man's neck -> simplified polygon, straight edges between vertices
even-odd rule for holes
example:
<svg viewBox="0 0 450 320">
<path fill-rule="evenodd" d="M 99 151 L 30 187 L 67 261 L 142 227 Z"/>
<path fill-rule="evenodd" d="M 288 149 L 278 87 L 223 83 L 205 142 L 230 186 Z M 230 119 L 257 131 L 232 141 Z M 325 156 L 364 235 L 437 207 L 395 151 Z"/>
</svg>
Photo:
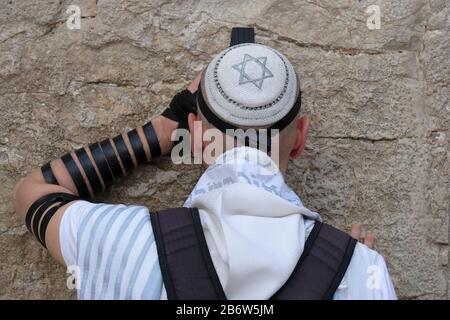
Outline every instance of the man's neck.
<svg viewBox="0 0 450 320">
<path fill-rule="evenodd" d="M 257 150 L 256 148 L 242 146 L 238 146 L 229 148 L 220 153 L 215 152 L 214 156 L 209 156 L 206 162 L 204 157 L 203 160 L 203 164 L 207 169 L 211 164 L 216 164 L 218 160 L 224 159 L 228 156 L 232 154 L 232 149 L 247 148 Z M 258 149 L 258 154 L 267 156 L 262 158 L 271 159 L 284 177 L 287 169 L 287 164 L 289 159 L 288 157 L 284 157 L 280 155 L 279 159 L 272 159 L 270 152 L 267 153 Z M 233 157 L 227 159 L 230 159 L 227 161 L 232 161 Z"/>
</svg>

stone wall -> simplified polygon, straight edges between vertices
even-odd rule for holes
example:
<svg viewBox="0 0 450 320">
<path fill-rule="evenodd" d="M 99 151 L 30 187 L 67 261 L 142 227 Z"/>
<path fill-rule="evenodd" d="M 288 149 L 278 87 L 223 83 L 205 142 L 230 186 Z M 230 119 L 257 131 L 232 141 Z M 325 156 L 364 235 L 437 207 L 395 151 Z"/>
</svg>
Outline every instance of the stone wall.
<svg viewBox="0 0 450 320">
<path fill-rule="evenodd" d="M 178 0 L 26 0 L 0 0 L 0 182 L 0 298 L 75 298 L 75 293 L 65 288 L 66 274 L 31 237 L 14 213 L 10 197 L 15 181 L 48 160 L 89 142 L 95 141 L 141 124 L 164 109 L 175 92 L 186 86 L 213 56 L 228 45 L 231 26 L 255 26 L 257 33 L 257 41 L 279 49 L 295 64 L 301 78 L 304 99 L 303 112 L 312 116 L 312 126 L 306 154 L 292 164 L 287 175 L 289 183 L 311 209 L 321 212 L 328 221 L 347 229 L 352 222 L 359 221 L 376 234 L 376 248 L 386 257 L 399 297 L 409 299 L 444 299 L 449 297 L 448 222 L 450 203 L 450 167 L 449 162 L 450 94 L 450 2 L 446 0 L 257 0 L 248 1 Z M 154 166 L 144 166 L 104 195 L 107 201 L 145 204 L 154 210 L 181 204 L 202 171 L 200 167 L 173 166 L 169 160 L 161 160 Z M 70 29 L 66 23 L 70 14 L 65 11 L 72 4 L 81 8 L 81 29 Z M 369 5 L 380 5 L 381 29 L 370 30 L 367 25 Z"/>
</svg>

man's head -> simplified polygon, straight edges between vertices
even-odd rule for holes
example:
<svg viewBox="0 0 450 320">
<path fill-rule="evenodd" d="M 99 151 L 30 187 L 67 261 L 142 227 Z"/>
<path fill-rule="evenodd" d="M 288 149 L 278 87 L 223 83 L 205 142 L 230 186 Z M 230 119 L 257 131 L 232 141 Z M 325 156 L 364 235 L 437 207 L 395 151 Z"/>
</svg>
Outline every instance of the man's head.
<svg viewBox="0 0 450 320">
<path fill-rule="evenodd" d="M 304 150 L 309 123 L 309 118 L 298 116 L 301 103 L 300 87 L 297 75 L 291 63 L 280 53 L 274 49 L 263 45 L 255 44 L 242 44 L 228 48 L 215 57 L 203 72 L 197 94 L 197 102 L 198 112 L 196 117 L 192 113 L 189 118 L 190 133 L 195 137 L 194 121 L 202 121 L 202 132 L 208 129 L 218 129 L 223 134 L 224 140 L 230 137 L 230 130 L 242 129 L 246 132 L 256 132 L 247 129 L 256 129 L 257 135 L 248 135 L 245 143 L 253 146 L 258 145 L 260 149 L 267 150 L 278 145 L 271 146 L 270 141 L 279 137 L 279 147 L 278 151 L 280 170 L 285 171 L 288 159 L 298 157 Z M 205 148 L 210 142 L 198 138 L 194 140 L 193 148 Z M 258 129 L 265 129 L 269 134 L 266 139 L 265 132 Z M 201 146 L 196 145 L 197 141 L 202 141 Z M 223 150 L 231 148 L 228 143 Z"/>
</svg>

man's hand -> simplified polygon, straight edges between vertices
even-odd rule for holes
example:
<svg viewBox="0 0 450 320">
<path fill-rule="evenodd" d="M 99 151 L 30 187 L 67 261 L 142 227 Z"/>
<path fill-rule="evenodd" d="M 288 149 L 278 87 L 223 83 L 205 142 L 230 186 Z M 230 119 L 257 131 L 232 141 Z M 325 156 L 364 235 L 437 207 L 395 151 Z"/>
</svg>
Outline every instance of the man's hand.
<svg viewBox="0 0 450 320">
<path fill-rule="evenodd" d="M 361 239 L 361 233 L 362 225 L 358 223 L 359 224 L 353 224 L 352 227 L 351 232 L 351 236 L 355 239 L 363 243 L 368 247 L 372 249 L 374 245 L 374 237 L 372 233 L 366 233 L 363 239 Z"/>
<path fill-rule="evenodd" d="M 200 72 L 187 88 L 191 93 L 195 93 L 198 89 L 201 79 L 202 72 Z"/>
<path fill-rule="evenodd" d="M 61 193 L 78 197 L 79 191 L 73 179 L 73 174 L 68 171 L 67 165 L 59 158 L 51 161 L 51 171 L 58 184 L 48 183 L 44 177 L 41 169 L 37 169 L 17 183 L 13 190 L 13 201 L 16 212 L 25 220 L 29 209 L 41 197 L 55 193 Z M 65 210 L 69 204 L 58 207 L 61 201 L 56 203 L 51 207 L 47 207 L 44 211 L 39 213 L 42 217 L 50 219 L 45 230 L 40 229 L 42 225 L 37 225 L 38 230 L 33 232 L 47 247 L 52 255 L 62 264 L 64 264 L 59 243 L 59 225 Z M 98 179 L 102 191 L 108 187 L 98 166 L 98 156 L 95 160 L 90 148 L 84 146 L 84 166 L 80 161 L 79 157 L 76 152 L 68 153 L 73 162 L 72 169 L 77 172 L 79 176 L 77 181 L 84 184 L 90 196 L 94 197 L 94 188 L 91 184 L 94 176 Z M 169 154 L 172 148 L 171 134 L 178 127 L 179 123 L 161 116 L 156 116 L 151 121 L 157 134 L 162 154 Z M 118 178 L 134 168 L 127 167 L 125 171 L 122 159 L 119 154 L 114 139 L 108 139 L 112 152 L 107 159 L 102 148 L 100 152 L 104 159 L 103 165 L 108 165 L 107 161 L 114 159 L 122 172 L 113 174 Z M 138 163 L 134 148 L 131 144 L 129 135 L 125 133 L 121 135 L 122 141 L 122 154 L 127 153 L 135 168 Z M 136 131 L 147 160 L 152 158 L 150 147 L 142 127 L 137 127 Z M 192 92 L 197 91 L 201 76 L 200 73 L 187 89 Z M 59 208 L 50 215 L 49 211 L 54 208 Z M 90 172 L 84 171 L 89 165 Z"/>
<path fill-rule="evenodd" d="M 156 132 L 159 139 L 161 150 L 163 155 L 169 154 L 172 148 L 173 144 L 171 140 L 172 132 L 179 127 L 179 123 L 176 121 L 162 115 L 155 117 L 151 120 Z M 187 88 L 193 95 L 198 89 L 199 84 L 201 79 L 202 72 L 200 72 Z"/>
</svg>

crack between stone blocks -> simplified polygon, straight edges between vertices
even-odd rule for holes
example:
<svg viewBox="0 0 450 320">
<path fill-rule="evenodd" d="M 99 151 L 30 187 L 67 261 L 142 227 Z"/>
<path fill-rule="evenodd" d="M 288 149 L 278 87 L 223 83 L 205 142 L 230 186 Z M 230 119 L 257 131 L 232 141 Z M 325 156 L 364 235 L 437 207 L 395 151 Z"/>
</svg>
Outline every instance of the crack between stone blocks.
<svg viewBox="0 0 450 320">
<path fill-rule="evenodd" d="M 363 141 L 375 143 L 376 142 L 389 142 L 398 141 L 399 139 L 410 138 L 414 138 L 412 137 L 399 137 L 389 138 L 385 137 L 379 138 L 370 138 L 366 137 L 350 136 L 312 136 L 312 138 L 323 139 L 342 140 L 346 140 Z"/>
<path fill-rule="evenodd" d="M 430 295 L 434 295 L 441 296 L 443 295 L 436 291 L 432 292 L 427 292 L 419 294 L 408 296 L 407 295 L 407 299 L 411 300 L 412 299 L 417 299 Z"/>
<path fill-rule="evenodd" d="M 54 92 L 48 92 L 44 91 L 40 92 L 24 91 L 19 91 L 15 92 L 6 92 L 0 93 L 0 96 L 12 95 L 29 94 L 41 94 L 52 95 L 56 93 Z"/>
<path fill-rule="evenodd" d="M 140 87 L 132 84 L 131 85 L 131 81 L 127 80 L 122 81 L 118 82 L 109 80 L 99 80 L 97 81 L 90 81 L 83 83 L 80 87 L 80 89 L 86 86 L 91 85 L 108 88 L 109 87 L 129 88 L 136 88 Z"/>
<path fill-rule="evenodd" d="M 61 20 L 57 21 L 45 24 L 49 29 L 46 31 L 41 35 L 37 37 L 36 36 L 36 40 L 40 39 L 46 36 L 51 33 L 60 25 L 61 25 L 65 24 L 67 20 Z M 80 18 L 81 20 L 92 19 L 96 17 L 95 15 L 93 16 L 81 16 Z"/>
<path fill-rule="evenodd" d="M 303 48 L 314 48 L 322 50 L 328 52 L 333 52 L 351 56 L 363 54 L 370 55 L 376 55 L 393 53 L 397 53 L 399 50 L 391 51 L 382 51 L 378 50 L 362 49 L 358 48 L 326 45 L 315 43 L 311 43 L 301 42 L 297 40 L 290 37 L 279 34 L 268 29 L 260 26 L 256 23 L 250 25 L 250 26 L 262 31 L 272 34 L 276 36 L 276 40 L 278 40 L 293 44 L 298 47 Z"/>
<path fill-rule="evenodd" d="M 324 45 L 316 43 L 309 43 L 301 42 L 292 38 L 280 34 L 268 29 L 261 26 L 256 23 L 252 23 L 248 25 L 248 26 L 276 36 L 278 40 L 293 44 L 296 46 L 303 48 L 315 48 L 320 49 L 327 52 L 334 52 L 346 55 L 360 55 L 358 54 L 375 55 L 397 53 L 399 50 L 395 50 L 389 51 L 385 50 L 385 51 L 365 49 L 355 48 L 351 48 L 336 46 Z M 203 14 L 209 18 L 213 22 L 220 23 L 228 25 L 235 25 L 236 23 L 230 21 L 220 20 L 215 19 L 211 15 L 204 11 L 200 11 L 199 14 Z M 265 36 L 257 35 L 259 37 L 263 38 Z M 406 50 L 401 50 L 399 51 L 408 51 Z"/>
<path fill-rule="evenodd" d="M 40 39 L 46 36 L 51 33 L 56 29 L 58 25 L 65 23 L 66 22 L 61 21 L 57 21 L 55 22 L 46 24 L 46 25 L 48 28 L 44 33 L 36 38 L 36 40 Z"/>
<path fill-rule="evenodd" d="M 15 37 L 20 34 L 22 34 L 26 32 L 27 31 L 23 30 L 21 31 L 16 33 L 8 37 L 0 42 L 1 43 L 3 43 Z"/>
</svg>

